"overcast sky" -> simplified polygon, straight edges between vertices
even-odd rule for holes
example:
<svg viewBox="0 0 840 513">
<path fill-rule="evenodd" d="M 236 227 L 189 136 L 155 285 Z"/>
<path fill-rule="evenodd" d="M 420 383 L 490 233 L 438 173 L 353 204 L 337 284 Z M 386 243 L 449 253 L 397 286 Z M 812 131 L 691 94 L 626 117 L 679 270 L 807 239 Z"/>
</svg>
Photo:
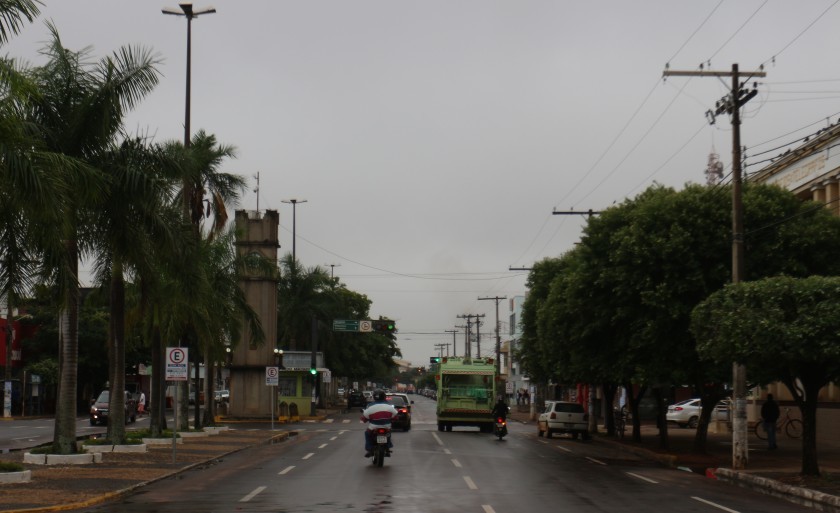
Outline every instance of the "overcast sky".
<svg viewBox="0 0 840 513">
<path fill-rule="evenodd" d="M 213 5 L 219 11 L 192 21 L 192 130 L 204 129 L 238 150 L 238 158 L 227 163 L 223 170 L 248 177 L 252 184 L 238 208 L 280 211 L 282 253 L 292 250 L 292 207 L 282 200 L 307 200 L 297 206 L 297 256 L 304 266 L 330 266 L 346 285 L 373 300 L 371 315 L 396 318 L 404 359 L 423 366 L 466 314 L 484 314 L 482 353 L 489 351 L 495 315 L 494 301 L 477 301 L 478 297 L 524 295 L 526 273 L 508 270 L 565 253 L 580 239 L 584 217 L 552 215 L 553 210 L 599 210 L 638 194 L 653 182 L 680 188 L 688 182 L 704 183 L 708 155 L 715 149 L 729 172 L 731 161 L 731 131 L 727 115 L 710 126 L 704 113 L 729 91 L 729 79 L 661 77 L 667 62 L 671 70 L 728 69 L 736 62 L 744 72 L 764 66 L 768 77 L 758 80 L 759 95 L 745 107 L 742 132 L 750 173 L 762 167 L 758 162 L 784 150 L 775 150 L 837 121 L 840 110 L 840 70 L 838 64 L 840 13 L 837 0 L 560 1 L 515 0 L 371 1 L 341 0 L 217 0 L 195 3 L 196 10 Z M 45 20 L 53 20 L 67 48 L 90 48 L 98 59 L 127 44 L 149 47 L 161 57 L 162 84 L 127 118 L 129 131 L 151 134 L 158 140 L 183 139 L 186 53 L 186 20 L 160 12 L 178 3 L 125 0 L 46 0 L 41 17 L 3 48 L 3 53 L 38 65 L 44 62 L 37 52 L 48 38 Z M 506 332 L 509 310 L 504 300 L 499 311 Z M 463 353 L 463 335 L 458 335 L 458 354 Z"/>
</svg>

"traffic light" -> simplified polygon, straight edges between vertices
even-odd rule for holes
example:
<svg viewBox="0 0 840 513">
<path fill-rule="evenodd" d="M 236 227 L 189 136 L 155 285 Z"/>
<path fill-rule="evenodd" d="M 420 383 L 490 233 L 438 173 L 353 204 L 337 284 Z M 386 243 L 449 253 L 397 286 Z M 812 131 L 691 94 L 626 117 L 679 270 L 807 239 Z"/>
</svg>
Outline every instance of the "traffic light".
<svg viewBox="0 0 840 513">
<path fill-rule="evenodd" d="M 395 330 L 395 325 L 394 321 L 390 320 L 373 320 L 372 325 L 373 331 L 379 333 L 393 333 Z"/>
<path fill-rule="evenodd" d="M 314 376 L 317 374 L 317 369 L 315 367 L 311 367 L 309 372 L 310 372 L 311 375 Z"/>
<path fill-rule="evenodd" d="M 441 358 L 439 357 L 430 357 L 430 364 L 438 364 L 441 362 Z"/>
</svg>

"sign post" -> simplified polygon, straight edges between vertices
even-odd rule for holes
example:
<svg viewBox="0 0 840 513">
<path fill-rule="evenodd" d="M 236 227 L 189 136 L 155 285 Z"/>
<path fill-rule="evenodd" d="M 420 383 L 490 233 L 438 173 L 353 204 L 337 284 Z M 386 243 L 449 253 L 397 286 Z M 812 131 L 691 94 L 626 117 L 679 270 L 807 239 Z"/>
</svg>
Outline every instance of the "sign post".
<svg viewBox="0 0 840 513">
<path fill-rule="evenodd" d="M 179 382 L 188 380 L 188 370 L 187 366 L 188 358 L 188 348 L 174 347 L 166 347 L 166 357 L 165 380 Z M 176 460 L 176 449 L 178 422 L 179 386 L 175 386 L 175 394 L 173 406 L 174 420 L 172 446 L 172 460 L 174 464 Z"/>
<path fill-rule="evenodd" d="M 271 407 L 271 431 L 274 432 L 274 404 L 276 401 L 275 393 L 279 384 L 279 367 L 273 366 L 267 366 L 265 370 L 265 385 L 272 387 L 270 395 Z"/>
</svg>

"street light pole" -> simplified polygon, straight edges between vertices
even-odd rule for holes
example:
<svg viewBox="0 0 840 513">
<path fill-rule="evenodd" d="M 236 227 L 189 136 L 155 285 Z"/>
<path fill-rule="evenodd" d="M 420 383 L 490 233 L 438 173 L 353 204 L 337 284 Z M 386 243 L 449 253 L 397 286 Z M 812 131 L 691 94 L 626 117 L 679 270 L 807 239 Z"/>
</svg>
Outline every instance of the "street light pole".
<svg viewBox="0 0 840 513">
<path fill-rule="evenodd" d="M 292 204 L 293 208 L 293 238 L 292 251 L 293 261 L 296 266 L 296 205 L 299 203 L 306 203 L 308 200 L 299 200 L 294 198 L 289 200 L 281 200 L 282 203 L 288 203 Z"/>
<path fill-rule="evenodd" d="M 216 9 L 211 7 L 195 10 L 191 2 L 184 2 L 179 3 L 180 11 L 173 8 L 163 8 L 162 13 L 170 15 L 183 16 L 187 19 L 187 45 L 186 68 L 185 118 L 184 127 L 184 147 L 189 148 L 190 144 L 191 82 L 191 25 L 192 19 L 201 15 L 215 13 Z"/>
</svg>

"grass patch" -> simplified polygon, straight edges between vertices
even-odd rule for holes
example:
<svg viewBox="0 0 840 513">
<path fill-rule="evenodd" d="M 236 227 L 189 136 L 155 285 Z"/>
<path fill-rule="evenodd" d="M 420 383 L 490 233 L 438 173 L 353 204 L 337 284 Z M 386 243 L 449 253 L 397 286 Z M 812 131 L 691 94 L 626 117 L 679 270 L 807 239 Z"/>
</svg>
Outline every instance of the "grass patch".
<svg viewBox="0 0 840 513">
<path fill-rule="evenodd" d="M 6 462 L 0 461 L 0 473 L 16 472 L 20 472 L 24 470 L 24 468 L 22 464 L 15 462 Z"/>
</svg>

